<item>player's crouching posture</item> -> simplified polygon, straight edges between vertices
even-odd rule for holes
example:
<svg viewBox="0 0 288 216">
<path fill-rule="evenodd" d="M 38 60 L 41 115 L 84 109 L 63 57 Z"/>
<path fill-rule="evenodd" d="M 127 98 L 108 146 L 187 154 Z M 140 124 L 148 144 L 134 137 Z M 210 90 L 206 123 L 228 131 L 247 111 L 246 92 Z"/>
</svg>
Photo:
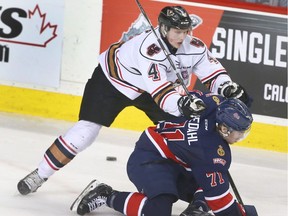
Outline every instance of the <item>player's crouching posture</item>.
<svg viewBox="0 0 288 216">
<path fill-rule="evenodd" d="M 151 31 L 147 31 L 125 42 L 118 42 L 113 44 L 104 52 L 99 55 L 99 64 L 86 84 L 79 115 L 79 121 L 64 134 L 57 137 L 50 147 L 45 151 L 43 159 L 35 170 L 19 181 L 17 186 L 20 193 L 24 195 L 34 192 L 51 176 L 72 161 L 76 155 L 92 144 L 98 135 L 102 126 L 109 127 L 120 112 L 127 106 L 133 106 L 141 110 L 156 124 L 160 121 L 170 119 L 181 115 L 179 107 L 187 118 L 201 113 L 205 108 L 205 104 L 198 98 L 189 98 L 180 94 L 175 88 L 179 82 L 176 74 L 171 68 L 170 62 Z M 185 9 L 180 6 L 164 7 L 158 18 L 159 27 L 155 28 L 158 36 L 169 52 L 169 56 L 177 66 L 177 74 L 181 74 L 184 83 L 188 85 L 190 74 L 195 73 L 200 80 L 210 91 L 229 98 L 233 97 L 238 98 L 245 102 L 249 103 L 249 97 L 241 86 L 233 82 L 223 66 L 215 59 L 201 40 L 191 35 L 193 22 Z"/>
<path fill-rule="evenodd" d="M 229 190 L 229 179 L 227 174 L 231 161 L 231 153 L 229 145 L 245 138 L 250 130 L 253 119 L 246 105 L 237 99 L 224 99 L 220 96 L 210 94 L 199 96 L 207 105 L 207 109 L 199 116 L 188 119 L 180 117 L 173 120 L 160 123 L 155 127 L 150 127 L 144 131 L 137 142 L 134 150 L 130 156 L 127 165 L 127 170 L 129 178 L 137 188 L 139 192 L 120 192 L 105 184 L 100 184 L 94 189 L 86 191 L 78 198 L 77 213 L 83 215 L 96 209 L 105 204 L 119 212 L 129 216 L 143 215 L 148 216 L 171 216 L 173 203 L 179 199 L 191 203 L 181 216 L 209 216 L 213 214 L 217 216 L 258 216 L 254 206 L 241 206 L 233 197 Z"/>
</svg>

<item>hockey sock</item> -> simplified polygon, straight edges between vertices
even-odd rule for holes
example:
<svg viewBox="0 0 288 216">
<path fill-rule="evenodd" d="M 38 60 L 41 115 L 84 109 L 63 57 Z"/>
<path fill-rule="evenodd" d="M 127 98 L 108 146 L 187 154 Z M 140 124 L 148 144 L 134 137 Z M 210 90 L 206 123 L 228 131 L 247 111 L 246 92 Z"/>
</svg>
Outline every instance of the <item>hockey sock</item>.
<svg viewBox="0 0 288 216">
<path fill-rule="evenodd" d="M 139 193 L 125 192 L 117 192 L 116 194 L 112 194 L 107 200 L 107 205 L 112 208 L 119 212 L 128 216 L 135 216 L 139 215 L 138 212 L 141 212 L 147 198 L 144 194 Z"/>
<path fill-rule="evenodd" d="M 85 149 L 92 144 L 96 137 L 97 137 L 102 126 L 98 124 L 88 121 L 80 120 L 70 129 L 66 133 L 64 136 L 59 136 L 55 141 L 46 151 L 44 155 L 44 159 L 40 163 L 38 167 L 38 173 L 40 177 L 44 178 L 48 178 L 71 161 L 77 154 Z"/>
<path fill-rule="evenodd" d="M 119 212 L 128 216 L 149 215 L 171 215 L 172 210 L 172 206 L 176 199 L 174 195 L 164 194 L 166 195 L 160 195 L 149 200 L 144 194 L 135 192 L 136 193 L 124 192 L 117 192 L 116 194 L 112 194 L 107 200 L 107 205 L 112 208 Z"/>
<path fill-rule="evenodd" d="M 56 139 L 54 143 L 51 145 L 49 149 L 47 149 L 44 155 L 44 160 L 40 163 L 38 168 L 38 172 L 41 177 L 45 177 L 47 178 L 53 174 L 54 172 L 58 170 L 64 166 L 68 163 L 76 156 L 77 152 L 71 148 L 67 142 L 60 135 L 60 137 Z"/>
</svg>

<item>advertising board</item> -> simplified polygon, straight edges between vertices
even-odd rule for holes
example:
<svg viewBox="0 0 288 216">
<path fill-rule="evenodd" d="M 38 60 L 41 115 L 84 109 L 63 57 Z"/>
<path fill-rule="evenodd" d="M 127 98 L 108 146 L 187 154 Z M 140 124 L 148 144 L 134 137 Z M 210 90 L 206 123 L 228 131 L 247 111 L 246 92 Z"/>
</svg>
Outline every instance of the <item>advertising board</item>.
<svg viewBox="0 0 288 216">
<path fill-rule="evenodd" d="M 31 0 L 27 1 L 13 0 L 5 0 L 0 2 L 0 80 L 31 84 L 41 86 L 58 87 L 60 82 L 61 63 L 63 38 L 64 4 L 64 0 Z"/>
</svg>

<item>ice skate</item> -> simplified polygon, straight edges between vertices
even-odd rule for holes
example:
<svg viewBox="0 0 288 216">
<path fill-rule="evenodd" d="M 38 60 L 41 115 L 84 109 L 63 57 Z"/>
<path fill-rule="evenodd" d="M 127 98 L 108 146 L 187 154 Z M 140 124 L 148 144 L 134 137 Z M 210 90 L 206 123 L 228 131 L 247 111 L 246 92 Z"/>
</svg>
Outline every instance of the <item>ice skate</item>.
<svg viewBox="0 0 288 216">
<path fill-rule="evenodd" d="M 21 180 L 18 183 L 17 187 L 20 194 L 25 195 L 30 194 L 28 193 L 36 192 L 39 187 L 47 180 L 47 178 L 43 179 L 38 175 L 38 169 L 36 169 Z"/>
<path fill-rule="evenodd" d="M 94 180 L 86 187 L 74 202 L 70 208 L 72 210 L 77 208 L 77 214 L 82 215 L 89 213 L 102 206 L 106 204 L 107 198 L 112 194 L 113 190 L 111 187 L 103 183 L 100 183 L 95 180 Z"/>
<path fill-rule="evenodd" d="M 215 214 L 211 213 L 210 215 L 209 211 L 211 212 L 209 208 L 206 203 L 200 200 L 195 200 L 197 201 L 192 201 L 188 206 L 180 215 L 181 216 L 212 216 Z"/>
</svg>

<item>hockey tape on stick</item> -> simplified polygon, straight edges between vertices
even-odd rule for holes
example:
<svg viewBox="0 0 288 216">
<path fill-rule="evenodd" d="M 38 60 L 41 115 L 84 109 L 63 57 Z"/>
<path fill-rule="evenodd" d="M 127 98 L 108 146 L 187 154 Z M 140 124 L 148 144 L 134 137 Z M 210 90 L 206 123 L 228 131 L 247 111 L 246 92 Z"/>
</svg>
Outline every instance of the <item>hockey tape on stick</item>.
<svg viewBox="0 0 288 216">
<path fill-rule="evenodd" d="M 140 0 L 136 0 L 136 2 L 142 14 L 148 23 L 149 25 L 151 30 L 155 36 L 160 46 L 169 62 L 178 79 L 186 94 L 192 102 L 193 97 L 189 92 L 185 84 L 181 75 L 177 71 L 176 67 L 174 63 L 170 57 L 168 53 L 168 52 L 160 39 L 157 35 L 153 26 L 150 21 L 150 20 L 147 15 L 139 1 Z"/>
</svg>

